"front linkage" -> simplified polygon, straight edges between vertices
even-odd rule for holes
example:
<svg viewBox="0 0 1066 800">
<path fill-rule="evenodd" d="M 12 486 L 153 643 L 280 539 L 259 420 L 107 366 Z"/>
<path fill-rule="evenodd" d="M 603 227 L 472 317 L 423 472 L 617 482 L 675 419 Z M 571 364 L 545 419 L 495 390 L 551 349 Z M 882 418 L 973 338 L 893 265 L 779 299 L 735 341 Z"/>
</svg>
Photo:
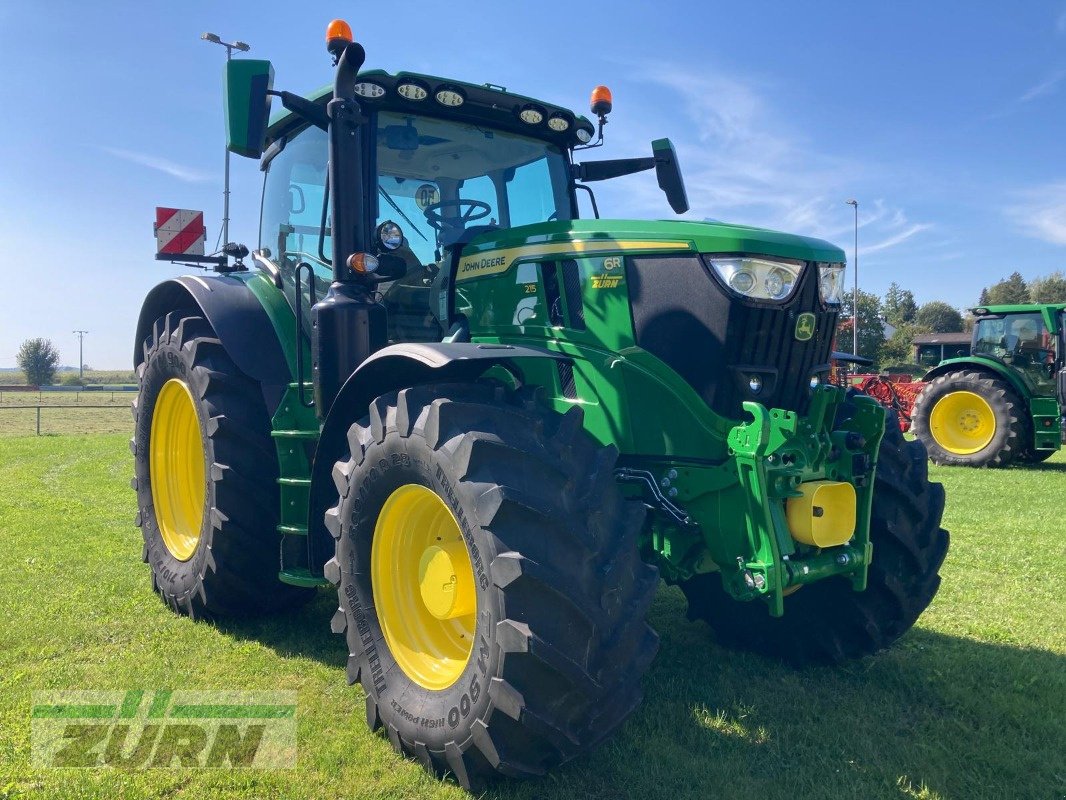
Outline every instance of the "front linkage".
<svg viewBox="0 0 1066 800">
<path fill-rule="evenodd" d="M 835 575 L 848 576 L 856 592 L 865 589 L 868 566 L 871 561 L 870 520 L 877 455 L 884 432 L 885 412 L 873 399 L 855 396 L 849 417 L 837 419 L 846 392 L 830 385 L 815 389 L 806 416 L 745 401 L 744 410 L 754 418 L 729 430 L 730 461 L 717 465 L 662 460 L 646 470 L 622 468 L 617 476 L 632 492 L 638 491 L 656 511 L 644 546 L 650 560 L 656 561 L 667 581 L 683 582 L 698 574 L 721 571 L 723 587 L 737 600 L 767 599 L 770 615 L 782 616 L 785 596 L 801 586 Z"/>
</svg>

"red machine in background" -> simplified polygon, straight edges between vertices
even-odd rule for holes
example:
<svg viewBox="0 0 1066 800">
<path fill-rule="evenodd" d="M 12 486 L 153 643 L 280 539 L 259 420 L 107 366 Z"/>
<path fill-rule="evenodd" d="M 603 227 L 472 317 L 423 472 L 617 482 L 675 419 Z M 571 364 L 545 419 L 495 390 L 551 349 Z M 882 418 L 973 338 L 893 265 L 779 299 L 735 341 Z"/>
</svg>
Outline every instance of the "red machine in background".
<svg viewBox="0 0 1066 800">
<path fill-rule="evenodd" d="M 911 413 L 915 400 L 927 384 L 908 375 L 859 374 L 848 376 L 850 385 L 878 400 L 886 408 L 895 409 L 898 413 L 898 421 L 901 431 L 907 432 L 911 425 Z"/>
</svg>

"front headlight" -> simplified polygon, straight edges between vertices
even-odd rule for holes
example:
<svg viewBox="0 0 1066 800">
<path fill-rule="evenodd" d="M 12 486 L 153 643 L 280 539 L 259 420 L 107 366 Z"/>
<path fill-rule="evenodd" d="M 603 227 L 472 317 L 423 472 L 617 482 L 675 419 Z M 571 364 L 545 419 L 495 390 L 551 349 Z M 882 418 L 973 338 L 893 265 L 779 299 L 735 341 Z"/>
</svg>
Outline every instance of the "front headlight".
<svg viewBox="0 0 1066 800">
<path fill-rule="evenodd" d="M 783 301 L 792 294 L 803 266 L 802 263 L 751 257 L 710 256 L 708 260 L 722 281 L 736 293 L 754 299 Z"/>
<path fill-rule="evenodd" d="M 821 299 L 824 303 L 839 305 L 842 301 L 844 290 L 844 282 L 845 264 L 819 264 L 819 286 Z"/>
</svg>

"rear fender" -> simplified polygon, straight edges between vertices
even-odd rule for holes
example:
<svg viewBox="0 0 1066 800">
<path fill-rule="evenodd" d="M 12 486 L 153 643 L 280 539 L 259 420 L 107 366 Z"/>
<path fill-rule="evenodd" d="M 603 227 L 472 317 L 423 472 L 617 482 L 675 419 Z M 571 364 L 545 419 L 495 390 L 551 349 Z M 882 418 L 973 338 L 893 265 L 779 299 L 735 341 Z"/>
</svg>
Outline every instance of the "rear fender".
<svg viewBox="0 0 1066 800">
<path fill-rule="evenodd" d="M 241 371 L 260 383 L 269 414 L 273 415 L 288 384 L 292 380 L 290 370 L 276 330 L 262 304 L 244 280 L 229 276 L 183 276 L 160 283 L 149 292 L 142 306 L 137 326 L 134 355 L 135 369 L 144 361 L 144 343 L 150 335 L 154 321 L 172 311 L 185 310 L 202 313 L 212 326 L 226 351 Z"/>
<path fill-rule="evenodd" d="M 955 372 L 965 370 L 969 370 L 991 374 L 1008 382 L 1022 398 L 1028 402 L 1032 396 L 1032 392 L 1016 372 L 994 360 L 982 358 L 961 358 L 946 360 L 925 374 L 921 380 L 927 384 L 940 376 Z"/>
</svg>

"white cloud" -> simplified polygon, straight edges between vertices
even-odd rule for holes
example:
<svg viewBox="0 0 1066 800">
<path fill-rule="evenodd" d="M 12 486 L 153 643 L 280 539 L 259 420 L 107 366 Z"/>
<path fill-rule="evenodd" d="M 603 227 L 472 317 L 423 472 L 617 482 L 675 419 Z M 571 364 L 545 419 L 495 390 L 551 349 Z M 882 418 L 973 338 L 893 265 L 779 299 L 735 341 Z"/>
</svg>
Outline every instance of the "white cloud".
<svg viewBox="0 0 1066 800">
<path fill-rule="evenodd" d="M 769 89 L 745 77 L 714 71 L 696 75 L 689 69 L 661 63 L 642 64 L 642 77 L 678 95 L 694 134 L 674 139 L 686 179 L 692 218 L 726 220 L 818 237 L 847 244 L 853 232 L 852 211 L 843 202 L 871 180 L 872 173 L 884 171 L 882 167 L 820 152 L 815 144 L 797 132 L 783 114 L 776 113 L 768 99 Z M 873 238 L 877 244 L 860 248 L 861 253 L 885 250 L 907 241 L 930 227 L 928 223 L 910 223 L 901 209 L 889 205 L 884 199 L 860 199 L 859 223 L 864 232 L 861 238 Z M 624 202 L 637 215 L 662 214 L 664 201 L 654 182 L 645 180 L 626 182 Z"/>
<path fill-rule="evenodd" d="M 896 246 L 904 242 L 918 234 L 933 227 L 931 224 L 924 223 L 908 225 L 901 230 L 872 245 L 860 246 L 860 254 L 867 254 L 882 251 Z"/>
<path fill-rule="evenodd" d="M 1030 88 L 1019 97 L 1019 102 L 1026 103 L 1043 96 L 1049 95 L 1054 93 L 1063 79 L 1066 78 L 1066 70 L 1059 70 Z"/>
<path fill-rule="evenodd" d="M 1064 9 L 1057 15 L 1055 26 L 1057 34 L 1066 34 L 1066 9 Z"/>
<path fill-rule="evenodd" d="M 1030 188 L 1016 193 L 1017 202 L 1006 209 L 1006 214 L 1021 232 L 1033 238 L 1059 245 L 1066 245 L 1066 182 L 1058 182 Z"/>
<path fill-rule="evenodd" d="M 181 165 L 164 158 L 153 155 L 114 147 L 104 146 L 102 150 L 118 158 L 159 171 L 185 182 L 194 183 L 212 181 L 215 176 L 209 173 Z"/>
</svg>

